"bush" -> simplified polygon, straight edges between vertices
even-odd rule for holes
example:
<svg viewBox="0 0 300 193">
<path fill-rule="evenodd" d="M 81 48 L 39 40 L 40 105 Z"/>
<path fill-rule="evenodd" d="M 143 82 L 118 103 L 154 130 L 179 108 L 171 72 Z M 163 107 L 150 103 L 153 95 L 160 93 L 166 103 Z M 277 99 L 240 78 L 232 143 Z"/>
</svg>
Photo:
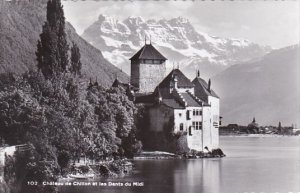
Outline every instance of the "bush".
<svg viewBox="0 0 300 193">
<path fill-rule="evenodd" d="M 213 157 L 224 157 L 225 155 L 221 149 L 219 148 L 215 149 L 213 149 L 211 153 Z"/>
</svg>

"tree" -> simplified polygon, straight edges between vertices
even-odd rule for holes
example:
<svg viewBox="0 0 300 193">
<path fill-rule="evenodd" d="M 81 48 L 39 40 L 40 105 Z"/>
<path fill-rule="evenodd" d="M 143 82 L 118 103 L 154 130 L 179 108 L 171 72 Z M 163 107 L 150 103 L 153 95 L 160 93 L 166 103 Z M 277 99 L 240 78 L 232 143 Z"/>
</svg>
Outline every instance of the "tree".
<svg viewBox="0 0 300 193">
<path fill-rule="evenodd" d="M 59 165 L 61 169 L 61 173 L 63 173 L 63 169 L 67 168 L 69 166 L 71 159 L 71 157 L 70 152 L 64 150 L 58 153 L 58 155 L 57 160 Z"/>
<path fill-rule="evenodd" d="M 134 129 L 132 130 L 131 130 L 128 136 L 122 140 L 122 148 L 119 149 L 119 152 L 121 156 L 124 154 L 128 157 L 130 157 L 132 158 L 136 152 L 137 153 L 140 152 L 142 148 L 142 144 L 140 140 L 138 140 L 136 134 L 136 130 Z"/>
<path fill-rule="evenodd" d="M 82 65 L 80 59 L 81 58 L 80 51 L 77 45 L 78 44 L 73 43 L 73 45 L 71 49 L 71 61 L 70 72 L 74 74 L 75 75 L 80 75 L 81 73 L 81 69 Z"/>
<path fill-rule="evenodd" d="M 281 122 L 279 122 L 278 127 L 278 133 L 281 134 L 283 133 L 283 128 L 282 130 Z"/>
<path fill-rule="evenodd" d="M 38 64 L 37 65 L 38 68 L 47 79 L 49 79 L 54 76 L 58 74 L 67 70 L 68 62 L 69 64 L 68 57 L 68 51 L 69 49 L 66 37 L 65 28 L 65 19 L 62 5 L 60 0 L 49 0 L 47 4 L 47 19 L 43 26 L 42 31 L 40 35 L 40 40 L 38 40 L 37 47 L 36 55 Z"/>
</svg>

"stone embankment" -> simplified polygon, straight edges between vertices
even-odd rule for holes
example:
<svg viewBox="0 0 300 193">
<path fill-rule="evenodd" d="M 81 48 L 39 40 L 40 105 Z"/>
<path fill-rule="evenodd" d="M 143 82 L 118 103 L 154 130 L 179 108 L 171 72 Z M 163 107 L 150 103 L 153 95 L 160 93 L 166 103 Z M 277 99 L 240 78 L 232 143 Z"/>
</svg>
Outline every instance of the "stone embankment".
<svg viewBox="0 0 300 193">
<path fill-rule="evenodd" d="M 190 152 L 182 154 L 178 154 L 160 151 L 142 151 L 141 153 L 134 156 L 134 160 L 149 159 L 184 159 L 211 158 L 223 157 L 226 156 L 220 148 L 216 149 L 214 149 L 211 151 L 204 152 L 200 151 L 191 150 Z"/>
<path fill-rule="evenodd" d="M 72 165 L 69 173 L 62 177 L 69 177 L 73 175 L 76 176 L 89 176 L 92 174 L 93 177 L 118 177 L 127 174 L 131 172 L 133 167 L 133 164 L 127 160 L 112 160 L 108 161 L 104 161 L 98 162 L 91 164 L 83 164 L 79 165 L 77 164 Z"/>
</svg>

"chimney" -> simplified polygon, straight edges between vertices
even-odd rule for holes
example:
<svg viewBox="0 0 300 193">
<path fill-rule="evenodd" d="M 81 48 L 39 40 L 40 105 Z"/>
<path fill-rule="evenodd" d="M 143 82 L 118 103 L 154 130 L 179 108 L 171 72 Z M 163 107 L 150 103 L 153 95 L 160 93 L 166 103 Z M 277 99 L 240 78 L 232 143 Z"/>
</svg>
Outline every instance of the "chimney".
<svg viewBox="0 0 300 193">
<path fill-rule="evenodd" d="M 209 78 L 208 85 L 208 90 L 210 93 L 211 89 L 211 80 Z"/>
<path fill-rule="evenodd" d="M 200 78 L 200 70 L 198 70 L 197 73 L 197 78 Z"/>
</svg>

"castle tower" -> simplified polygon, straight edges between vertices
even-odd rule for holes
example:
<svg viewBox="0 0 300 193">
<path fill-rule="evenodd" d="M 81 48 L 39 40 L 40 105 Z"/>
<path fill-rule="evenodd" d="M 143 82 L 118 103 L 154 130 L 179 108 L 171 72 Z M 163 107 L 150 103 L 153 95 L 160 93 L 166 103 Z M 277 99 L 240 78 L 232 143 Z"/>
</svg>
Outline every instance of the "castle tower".
<svg viewBox="0 0 300 193">
<path fill-rule="evenodd" d="M 166 61 L 167 59 L 153 47 L 151 43 L 147 45 L 145 42 L 145 44 L 134 56 L 130 58 L 131 62 L 131 77 L 130 81 L 133 86 L 137 88 L 139 93 L 147 93 L 154 92 L 154 91 L 156 87 L 163 79 L 165 75 L 166 69 Z"/>
</svg>

